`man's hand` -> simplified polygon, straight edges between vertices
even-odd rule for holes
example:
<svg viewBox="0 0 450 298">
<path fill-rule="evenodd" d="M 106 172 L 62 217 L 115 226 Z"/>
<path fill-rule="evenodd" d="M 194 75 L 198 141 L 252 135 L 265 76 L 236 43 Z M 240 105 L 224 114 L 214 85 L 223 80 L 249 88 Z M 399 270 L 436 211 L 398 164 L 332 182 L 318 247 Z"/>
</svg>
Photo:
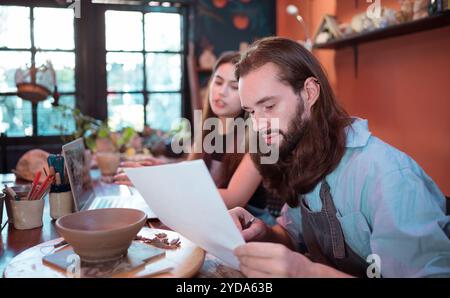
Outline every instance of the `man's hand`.
<svg viewBox="0 0 450 298">
<path fill-rule="evenodd" d="M 240 262 L 240 269 L 242 273 L 248 277 L 255 278 L 291 277 L 315 277 L 315 264 L 302 254 L 293 251 L 281 244 L 257 242 L 252 242 L 241 246 L 235 249 L 235 254 L 238 258 Z"/>
<path fill-rule="evenodd" d="M 293 251 L 281 244 L 261 242 L 251 242 L 236 248 L 234 252 L 240 262 L 240 269 L 242 273 L 248 277 L 257 278 L 288 277 L 316 277 L 348 278 L 353 276 L 351 276 L 334 268 L 318 263 L 313 262 L 302 254 Z"/>
<path fill-rule="evenodd" d="M 242 235 L 245 241 L 255 241 L 262 240 L 266 234 L 269 227 L 261 220 L 254 218 L 254 216 L 242 207 L 238 207 L 228 210 L 234 222 L 238 228 Z M 244 227 L 242 223 L 249 223 L 253 220 L 249 227 Z"/>
</svg>

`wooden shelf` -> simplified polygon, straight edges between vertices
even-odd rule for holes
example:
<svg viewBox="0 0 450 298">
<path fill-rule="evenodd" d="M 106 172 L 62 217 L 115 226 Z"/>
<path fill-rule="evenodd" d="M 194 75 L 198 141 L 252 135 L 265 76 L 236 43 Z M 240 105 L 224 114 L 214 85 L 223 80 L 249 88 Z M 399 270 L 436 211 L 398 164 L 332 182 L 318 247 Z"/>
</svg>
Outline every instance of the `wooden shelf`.
<svg viewBox="0 0 450 298">
<path fill-rule="evenodd" d="M 400 24 L 387 27 L 387 28 L 378 29 L 368 32 L 360 33 L 345 37 L 338 40 L 333 40 L 329 42 L 320 44 L 314 44 L 314 49 L 338 49 L 346 47 L 354 47 L 360 44 L 405 35 L 434 29 L 450 25 L 450 11 L 445 11 L 439 15 L 433 16 L 418 20 Z"/>
</svg>

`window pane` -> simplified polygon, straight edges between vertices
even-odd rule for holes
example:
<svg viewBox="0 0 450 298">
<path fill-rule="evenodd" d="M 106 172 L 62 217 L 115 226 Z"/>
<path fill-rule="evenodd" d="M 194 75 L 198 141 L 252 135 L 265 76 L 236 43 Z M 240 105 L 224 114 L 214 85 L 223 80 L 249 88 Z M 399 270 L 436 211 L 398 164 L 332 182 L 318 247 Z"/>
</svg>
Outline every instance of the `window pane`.
<svg viewBox="0 0 450 298">
<path fill-rule="evenodd" d="M 147 73 L 147 86 L 148 90 L 153 91 L 179 91 L 181 86 L 181 55 L 177 54 L 157 54 L 151 53 L 147 55 L 146 59 Z"/>
<path fill-rule="evenodd" d="M 181 15 L 173 13 L 147 13 L 145 16 L 145 45 L 147 51 L 162 51 L 166 50 L 171 51 L 177 51 L 181 50 Z"/>
<path fill-rule="evenodd" d="M 35 44 L 37 48 L 46 49 L 68 49 L 66 50 L 74 49 L 74 13 L 73 9 L 55 8 L 34 8 L 34 32 Z"/>
<path fill-rule="evenodd" d="M 177 93 L 172 94 L 149 94 L 149 103 L 146 108 L 147 116 L 147 124 L 152 128 L 167 131 L 171 129 L 173 125 L 175 125 L 179 123 L 181 116 L 181 94 Z"/>
<path fill-rule="evenodd" d="M 27 48 L 31 47 L 30 24 L 30 20 L 29 16 L 30 12 L 30 9 L 26 7 L 6 6 L 0 6 L 0 47 L 17 48 Z"/>
<path fill-rule="evenodd" d="M 123 128 L 127 127 L 131 127 L 138 131 L 142 131 L 144 126 L 144 121 L 143 94 L 112 94 L 108 96 L 108 124 L 113 131 L 117 131 Z"/>
<path fill-rule="evenodd" d="M 0 51 L 0 92 L 16 92 L 17 88 L 15 82 L 15 73 L 18 68 L 25 67 L 25 65 L 31 66 L 31 52 L 18 52 L 4 51 Z"/>
<path fill-rule="evenodd" d="M 107 53 L 107 73 L 108 91 L 138 91 L 143 90 L 143 54 L 125 53 Z"/>
<path fill-rule="evenodd" d="M 71 92 L 75 91 L 75 53 L 55 52 L 37 52 L 36 55 L 36 66 L 38 67 L 46 63 L 49 59 L 52 63 L 56 73 L 57 84 L 59 92 Z"/>
<path fill-rule="evenodd" d="M 16 96 L 0 96 L 0 132 L 6 132 L 7 136 L 11 137 L 30 136 L 33 134 L 32 121 L 32 111 L 31 102 L 23 100 Z"/>
<path fill-rule="evenodd" d="M 67 135 L 73 133 L 75 130 L 75 123 L 74 119 L 70 110 L 66 110 L 61 107 L 55 107 L 50 104 L 54 101 L 53 97 L 39 103 L 37 111 L 38 115 L 38 135 L 44 136 L 55 135 Z M 75 96 L 71 95 L 61 96 L 59 100 L 60 105 L 63 105 L 71 108 L 75 108 Z"/>
<path fill-rule="evenodd" d="M 106 30 L 106 50 L 143 50 L 143 36 L 142 17 L 142 13 L 138 12 L 110 11 L 106 11 L 105 16 Z"/>
</svg>

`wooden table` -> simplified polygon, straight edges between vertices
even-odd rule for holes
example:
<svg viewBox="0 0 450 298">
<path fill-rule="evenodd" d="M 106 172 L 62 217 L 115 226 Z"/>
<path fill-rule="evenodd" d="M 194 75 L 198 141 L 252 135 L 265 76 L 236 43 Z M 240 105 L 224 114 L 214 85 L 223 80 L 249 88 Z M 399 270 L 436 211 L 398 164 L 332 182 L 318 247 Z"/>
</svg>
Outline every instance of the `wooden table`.
<svg viewBox="0 0 450 298">
<path fill-rule="evenodd" d="M 48 199 L 46 197 L 43 218 L 43 227 L 29 230 L 16 230 L 13 225 L 7 224 L 1 232 L 0 247 L 0 275 L 2 276 L 5 269 L 11 260 L 17 255 L 27 249 L 47 241 L 60 237 L 56 231 L 54 220 L 51 220 Z M 242 277 L 241 273 L 226 266 L 223 262 L 207 253 L 203 266 L 195 277 Z M 111 184 L 100 183 L 94 180 L 94 187 L 97 194 L 106 194 L 110 195 L 120 193 L 119 186 Z M 2 190 L 5 183 L 9 186 L 16 184 L 24 184 L 29 182 L 17 180 L 14 174 L 0 174 L 0 183 Z M 169 229 L 156 219 L 153 219 L 148 222 L 152 228 Z M 7 221 L 6 209 L 4 205 L 3 216 L 3 220 L 2 227 Z"/>
</svg>

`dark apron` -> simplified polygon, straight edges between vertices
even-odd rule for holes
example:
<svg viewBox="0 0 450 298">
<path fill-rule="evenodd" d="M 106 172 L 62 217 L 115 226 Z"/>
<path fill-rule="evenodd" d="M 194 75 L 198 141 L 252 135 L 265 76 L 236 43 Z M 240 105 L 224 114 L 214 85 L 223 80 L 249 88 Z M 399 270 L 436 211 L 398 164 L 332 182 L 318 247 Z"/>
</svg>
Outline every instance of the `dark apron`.
<svg viewBox="0 0 450 298">
<path fill-rule="evenodd" d="M 356 277 L 367 277 L 366 271 L 369 264 L 357 254 L 346 244 L 340 223 L 336 216 L 337 211 L 334 204 L 330 191 L 330 187 L 326 180 L 321 183 L 320 196 L 322 204 L 322 209 L 318 212 L 312 212 L 309 208 L 303 195 L 300 201 L 302 220 L 303 235 L 307 251 L 306 255 L 313 261 L 324 264 Z"/>
</svg>

